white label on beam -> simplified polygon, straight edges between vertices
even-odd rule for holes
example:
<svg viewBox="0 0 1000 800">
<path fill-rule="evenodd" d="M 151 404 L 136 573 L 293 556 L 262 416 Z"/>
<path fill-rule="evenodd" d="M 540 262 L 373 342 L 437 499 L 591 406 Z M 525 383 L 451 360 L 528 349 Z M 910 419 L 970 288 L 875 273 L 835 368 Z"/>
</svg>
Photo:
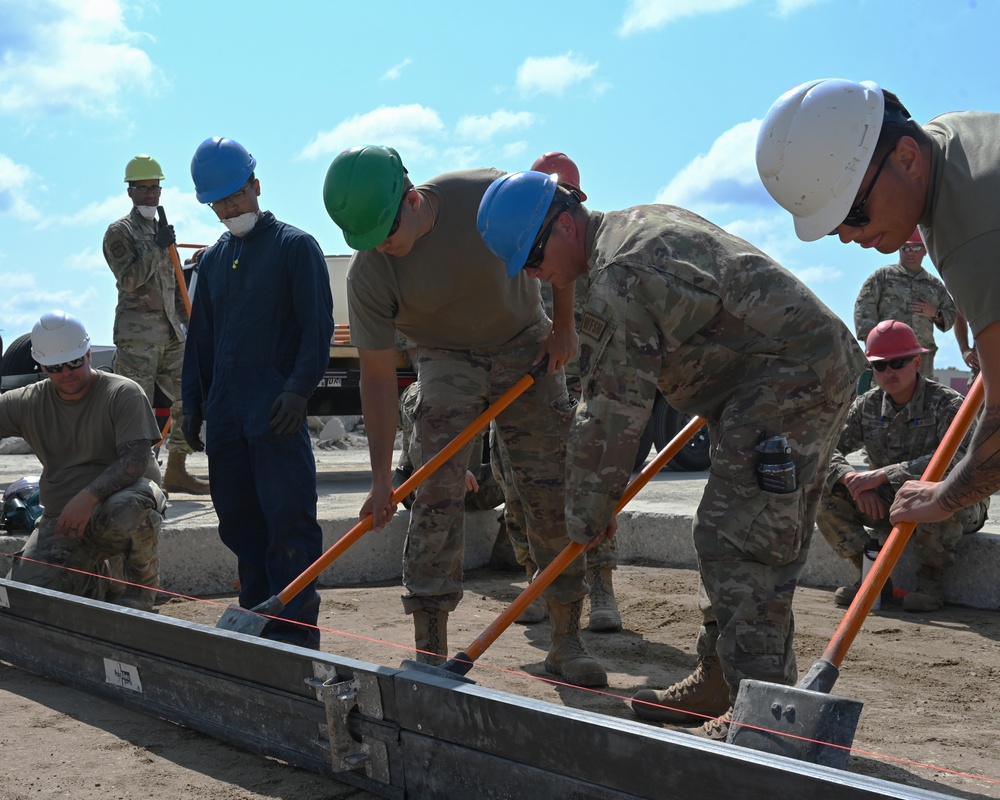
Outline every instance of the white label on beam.
<svg viewBox="0 0 1000 800">
<path fill-rule="evenodd" d="M 141 693 L 142 689 L 138 668 L 131 665 L 105 658 L 104 661 L 107 683 L 117 687 Z"/>
<path fill-rule="evenodd" d="M 7 594 L 6 587 L 0 586 L 0 608 L 10 608 L 9 598 Z"/>
</svg>

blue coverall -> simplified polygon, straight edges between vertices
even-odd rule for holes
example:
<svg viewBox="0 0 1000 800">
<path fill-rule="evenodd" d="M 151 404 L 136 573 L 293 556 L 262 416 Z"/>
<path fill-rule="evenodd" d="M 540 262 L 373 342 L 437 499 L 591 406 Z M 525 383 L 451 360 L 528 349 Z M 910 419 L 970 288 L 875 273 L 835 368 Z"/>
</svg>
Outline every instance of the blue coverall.
<svg viewBox="0 0 1000 800">
<path fill-rule="evenodd" d="M 182 381 L 183 407 L 186 414 L 202 408 L 206 425 L 206 445 L 211 481 L 211 495 L 218 515 L 220 540 L 238 556 L 241 607 L 251 608 L 279 593 L 322 554 L 322 531 L 318 523 L 315 463 L 305 421 L 292 435 L 278 436 L 271 431 L 268 414 L 278 395 L 286 390 L 308 398 L 325 372 L 334 325 L 332 296 L 325 259 L 314 238 L 264 212 L 251 232 L 241 239 L 227 232 L 200 256 L 198 280 L 186 344 Z M 320 600 L 314 581 L 286 605 L 280 617 L 316 626 Z M 262 633 L 268 639 L 317 648 L 320 642 L 317 628 L 272 621 Z"/>
</svg>

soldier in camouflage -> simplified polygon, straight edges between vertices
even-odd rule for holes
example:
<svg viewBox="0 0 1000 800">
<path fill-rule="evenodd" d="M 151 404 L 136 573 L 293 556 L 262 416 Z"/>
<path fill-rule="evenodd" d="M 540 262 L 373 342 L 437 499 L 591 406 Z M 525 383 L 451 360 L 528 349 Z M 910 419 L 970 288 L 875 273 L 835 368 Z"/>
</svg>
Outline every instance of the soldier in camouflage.
<svg viewBox="0 0 1000 800">
<path fill-rule="evenodd" d="M 357 254 L 352 258 L 347 281 L 352 341 L 359 350 L 364 411 L 372 464 L 372 487 L 360 513 L 371 513 L 377 530 L 393 515 L 390 466 L 396 422 L 395 330 L 414 343 L 421 390 L 415 413 L 422 452 L 437 452 L 547 356 L 549 364 L 512 406 L 496 417 L 498 437 L 509 455 L 516 491 L 523 502 L 532 557 L 543 568 L 568 545 L 564 514 L 565 438 L 572 411 L 561 366 L 576 352 L 577 335 L 572 323 L 572 295 L 560 292 L 553 321 L 544 314 L 537 283 L 524 276 L 511 281 L 503 265 L 486 248 L 475 230 L 476 213 L 485 189 L 502 173 L 491 168 L 446 173 L 414 187 L 394 148 L 362 145 L 340 153 L 329 167 L 323 192 L 327 210 Z M 467 445 L 419 486 L 411 511 L 403 563 L 403 611 L 413 615 L 417 659 L 433 664 L 442 663 L 447 653 L 447 617 L 462 598 L 465 474 L 470 452 Z M 545 600 L 552 623 L 551 643 L 544 669 L 576 685 L 599 686 L 607 684 L 607 670 L 589 654 L 580 636 L 580 614 L 587 589 L 584 559 L 577 559 L 546 589 Z"/>
<path fill-rule="evenodd" d="M 642 206 L 611 213 L 590 212 L 546 175 L 529 171 L 497 179 L 482 200 L 478 224 L 486 244 L 507 263 L 509 269 L 564 287 L 589 272 L 591 283 L 581 327 L 580 368 L 585 377 L 567 448 L 567 525 L 571 539 L 587 543 L 614 532 L 613 511 L 628 482 L 637 446 L 659 389 L 674 407 L 711 421 L 712 467 L 693 527 L 699 561 L 702 625 L 698 641 L 699 664 L 693 676 L 664 690 L 642 689 L 633 700 L 633 711 L 647 719 L 676 722 L 709 719 L 694 732 L 715 739 L 725 739 L 739 682 L 744 677 L 791 685 L 797 678 L 791 600 L 805 561 L 828 462 L 865 360 L 849 330 L 806 286 L 753 246 L 683 209 L 662 205 Z M 758 443 L 783 433 L 791 447 L 798 486 L 786 493 L 764 492 L 757 483 Z"/>
<path fill-rule="evenodd" d="M 905 481 L 919 479 L 963 402 L 962 395 L 923 376 L 920 365 L 925 351 L 907 324 L 888 319 L 879 323 L 867 338 L 866 349 L 878 386 L 857 398 L 851 407 L 826 479 L 826 488 L 817 517 L 817 526 L 838 555 L 851 561 L 860 571 L 865 543 L 874 536 L 883 544 L 893 527 L 888 515 L 895 494 Z M 916 590 L 903 597 L 903 608 L 908 611 L 935 611 L 943 604 L 943 574 L 954 561 L 956 547 L 962 535 L 979 530 L 985 522 L 989 498 L 959 510 L 945 521 L 918 524 L 910 541 L 919 562 Z M 854 586 L 838 588 L 833 598 L 838 605 L 847 606 L 855 599 L 861 581 Z M 871 469 L 857 472 L 845 456 L 861 448 Z M 953 463 L 963 459 L 971 436 L 969 432 L 956 454 Z"/>
<path fill-rule="evenodd" d="M 103 240 L 104 256 L 116 279 L 118 291 L 114 330 L 116 350 L 115 371 L 139 383 L 152 406 L 156 384 L 171 401 L 171 427 L 166 446 L 169 456 L 163 484 L 165 491 L 209 495 L 209 483 L 188 473 L 185 460 L 192 451 L 182 434 L 181 390 L 180 385 L 188 315 L 177 282 L 168 247 L 176 242 L 172 225 L 157 225 L 156 216 L 163 176 L 159 163 L 145 154 L 132 159 L 126 167 L 125 179 L 133 206 L 129 214 L 110 225 Z"/>
<path fill-rule="evenodd" d="M 854 321 L 858 339 L 864 342 L 879 322 L 885 320 L 897 320 L 909 325 L 926 351 L 923 364 L 922 374 L 929 379 L 934 379 L 934 358 L 937 348 L 934 338 L 935 327 L 942 331 L 949 331 L 955 323 L 957 311 L 953 300 L 941 280 L 929 273 L 921 266 L 926 250 L 918 231 L 914 232 L 899 251 L 900 258 L 898 263 L 877 269 L 863 284 L 855 304 Z"/>
</svg>

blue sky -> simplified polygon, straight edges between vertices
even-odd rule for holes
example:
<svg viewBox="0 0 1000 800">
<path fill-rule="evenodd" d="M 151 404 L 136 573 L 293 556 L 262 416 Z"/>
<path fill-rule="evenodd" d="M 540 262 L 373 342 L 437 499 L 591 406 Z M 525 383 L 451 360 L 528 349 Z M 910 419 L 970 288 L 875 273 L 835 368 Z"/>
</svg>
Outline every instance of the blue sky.
<svg viewBox="0 0 1000 800">
<path fill-rule="evenodd" d="M 919 122 L 952 110 L 1000 110 L 1000 83 L 995 38 L 1000 26 L 1000 3 L 989 0 L 640 0 L 566 3 L 360 2 L 211 3 L 182 0 L 0 0 L 0 333 L 6 343 L 28 330 L 42 312 L 60 307 L 83 318 L 96 343 L 111 344 L 116 288 L 100 248 L 108 224 L 128 211 L 123 166 L 137 153 L 150 153 L 166 170 L 162 201 L 182 243 L 212 243 L 224 230 L 210 210 L 195 201 L 188 164 L 200 140 L 217 134 L 237 139 L 257 157 L 263 207 L 314 235 L 328 254 L 349 252 L 320 200 L 325 169 L 339 150 L 359 143 L 395 145 L 416 183 L 445 170 L 482 166 L 524 170 L 542 152 L 561 149 L 578 161 L 590 208 L 610 210 L 653 201 L 686 206 L 759 246 L 802 278 L 832 309 L 850 322 L 855 297 L 866 275 L 892 259 L 831 241 L 798 243 L 790 220 L 760 187 L 752 154 L 759 121 L 778 94 L 803 81 L 826 76 L 874 80 L 899 95 Z M 951 333 L 938 334 L 940 367 L 961 362 Z"/>
</svg>

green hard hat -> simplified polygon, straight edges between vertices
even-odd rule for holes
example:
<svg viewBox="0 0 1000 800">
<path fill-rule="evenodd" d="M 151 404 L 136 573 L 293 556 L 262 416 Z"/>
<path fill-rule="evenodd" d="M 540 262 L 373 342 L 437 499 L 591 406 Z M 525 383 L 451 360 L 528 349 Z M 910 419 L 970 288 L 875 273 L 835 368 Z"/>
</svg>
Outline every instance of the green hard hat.
<svg viewBox="0 0 1000 800">
<path fill-rule="evenodd" d="M 158 162 L 149 155 L 142 154 L 136 156 L 129 161 L 126 167 L 124 182 L 131 182 L 143 180 L 163 180 L 164 176 L 161 168 Z"/>
<path fill-rule="evenodd" d="M 386 238 L 395 218 L 406 182 L 406 171 L 396 150 L 390 147 L 364 144 L 341 152 L 330 165 L 325 179 L 323 193 L 325 207 L 332 220 L 341 228 L 346 242 L 352 249 L 361 250 L 374 248 Z"/>
</svg>

